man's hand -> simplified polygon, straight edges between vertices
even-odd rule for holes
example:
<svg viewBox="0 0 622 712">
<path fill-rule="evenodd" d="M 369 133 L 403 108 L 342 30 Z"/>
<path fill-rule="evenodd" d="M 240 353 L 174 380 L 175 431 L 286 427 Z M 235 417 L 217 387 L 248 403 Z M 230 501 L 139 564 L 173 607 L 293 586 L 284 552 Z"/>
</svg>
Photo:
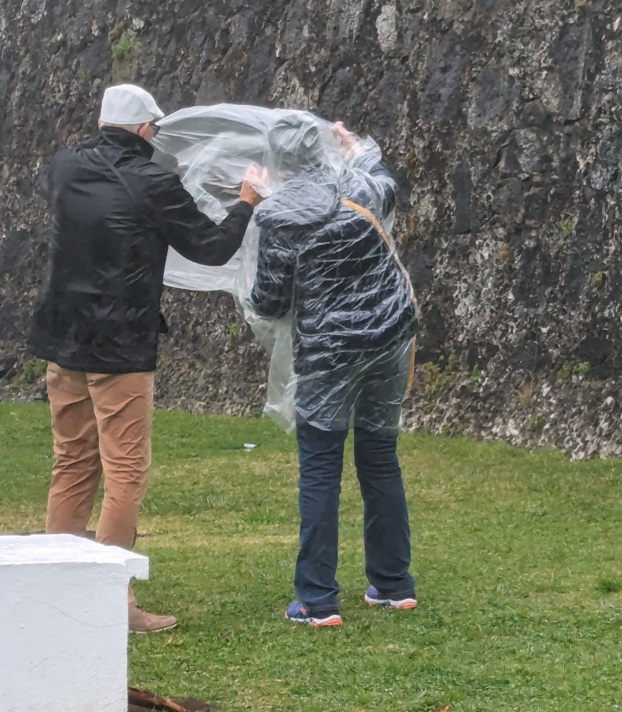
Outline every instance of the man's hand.
<svg viewBox="0 0 622 712">
<path fill-rule="evenodd" d="M 240 195 L 240 200 L 246 202 L 255 207 L 267 196 L 269 192 L 267 184 L 268 180 L 268 171 L 265 167 L 260 169 L 254 166 L 249 166 L 246 171 L 241 188 Z"/>
<path fill-rule="evenodd" d="M 361 150 L 358 145 L 359 141 L 355 134 L 346 129 L 343 122 L 339 121 L 334 124 L 331 128 L 331 133 L 337 141 L 342 151 L 346 156 L 348 158 L 353 158 L 360 154 Z"/>
</svg>

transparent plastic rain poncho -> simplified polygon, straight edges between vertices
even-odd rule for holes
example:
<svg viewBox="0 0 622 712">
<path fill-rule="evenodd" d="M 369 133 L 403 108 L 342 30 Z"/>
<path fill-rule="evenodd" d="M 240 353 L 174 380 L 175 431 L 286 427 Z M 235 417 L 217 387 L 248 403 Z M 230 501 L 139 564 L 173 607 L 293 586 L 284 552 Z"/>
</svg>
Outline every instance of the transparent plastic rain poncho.
<svg viewBox="0 0 622 712">
<path fill-rule="evenodd" d="M 204 291 L 221 290 L 231 294 L 256 337 L 271 356 L 265 412 L 289 432 L 299 418 L 323 430 L 345 429 L 353 425 L 373 430 L 398 428 L 402 401 L 411 369 L 416 310 L 409 278 L 399 260 L 390 233 L 393 220 L 394 184 L 381 163 L 381 152 L 373 140 L 340 143 L 331 132 L 331 124 L 306 112 L 224 104 L 181 110 L 160 121 L 161 130 L 154 142 L 157 162 L 177 172 L 202 211 L 218 224 L 238 200 L 241 183 L 248 165 L 265 166 L 269 172 L 268 183 L 257 188 L 266 198 L 255 211 L 240 250 L 224 267 L 208 267 L 192 263 L 170 249 L 164 283 L 175 288 Z"/>
</svg>

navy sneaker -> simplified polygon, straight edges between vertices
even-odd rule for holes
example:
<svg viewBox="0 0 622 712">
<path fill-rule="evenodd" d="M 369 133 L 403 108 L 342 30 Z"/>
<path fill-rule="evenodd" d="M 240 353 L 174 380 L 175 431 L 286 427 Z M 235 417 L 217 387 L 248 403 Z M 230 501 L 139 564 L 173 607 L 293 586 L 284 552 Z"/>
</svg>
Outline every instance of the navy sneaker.
<svg viewBox="0 0 622 712">
<path fill-rule="evenodd" d="M 332 612 L 329 611 L 320 613 L 320 616 L 312 616 L 304 605 L 298 601 L 293 601 L 288 607 L 285 614 L 285 618 L 294 622 L 306 623 L 314 627 L 337 626 L 342 625 L 342 619 L 338 611 Z"/>
<path fill-rule="evenodd" d="M 370 586 L 364 597 L 365 602 L 371 605 L 376 605 L 384 608 L 388 608 L 400 610 L 413 609 L 417 607 L 417 601 L 414 596 L 396 600 L 384 597 L 374 586 Z"/>
</svg>

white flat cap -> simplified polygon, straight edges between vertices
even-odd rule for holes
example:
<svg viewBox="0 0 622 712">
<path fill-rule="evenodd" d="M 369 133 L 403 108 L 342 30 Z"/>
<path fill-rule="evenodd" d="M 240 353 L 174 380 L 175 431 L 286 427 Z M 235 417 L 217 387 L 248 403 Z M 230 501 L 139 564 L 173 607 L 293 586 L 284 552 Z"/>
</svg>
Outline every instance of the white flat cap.
<svg viewBox="0 0 622 712">
<path fill-rule="evenodd" d="M 140 87 L 128 83 L 107 88 L 104 93 L 101 109 L 100 120 L 106 123 L 120 125 L 128 125 L 146 123 L 163 118 L 164 114 L 157 105 L 152 95 Z"/>
</svg>

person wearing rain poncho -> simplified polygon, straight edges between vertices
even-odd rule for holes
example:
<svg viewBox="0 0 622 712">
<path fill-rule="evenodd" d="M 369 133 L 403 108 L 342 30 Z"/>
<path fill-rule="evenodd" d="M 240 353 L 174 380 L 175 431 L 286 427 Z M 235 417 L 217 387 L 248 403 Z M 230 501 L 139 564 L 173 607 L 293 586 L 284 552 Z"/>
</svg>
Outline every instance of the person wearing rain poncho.
<svg viewBox="0 0 622 712">
<path fill-rule="evenodd" d="M 283 185 L 256 210 L 255 220 L 260 229 L 257 271 L 249 302 L 259 316 L 277 320 L 291 313 L 294 370 L 296 379 L 295 406 L 300 475 L 299 486 L 300 538 L 294 585 L 297 598 L 287 609 L 286 618 L 316 626 L 341 625 L 336 575 L 338 548 L 338 510 L 345 438 L 353 426 L 355 463 L 364 503 L 364 537 L 367 576 L 371 584 L 364 597 L 369 604 L 400 609 L 416 607 L 415 582 L 409 570 L 411 558 L 409 522 L 403 483 L 396 450 L 402 400 L 408 384 L 418 312 L 409 279 L 395 253 L 395 245 L 380 224 L 395 209 L 395 185 L 383 162 L 371 161 L 354 136 L 339 123 L 333 126 L 333 134 L 350 160 L 341 170 L 324 162 L 317 126 L 302 115 L 283 118 L 272 127 L 268 138 Z"/>
</svg>

